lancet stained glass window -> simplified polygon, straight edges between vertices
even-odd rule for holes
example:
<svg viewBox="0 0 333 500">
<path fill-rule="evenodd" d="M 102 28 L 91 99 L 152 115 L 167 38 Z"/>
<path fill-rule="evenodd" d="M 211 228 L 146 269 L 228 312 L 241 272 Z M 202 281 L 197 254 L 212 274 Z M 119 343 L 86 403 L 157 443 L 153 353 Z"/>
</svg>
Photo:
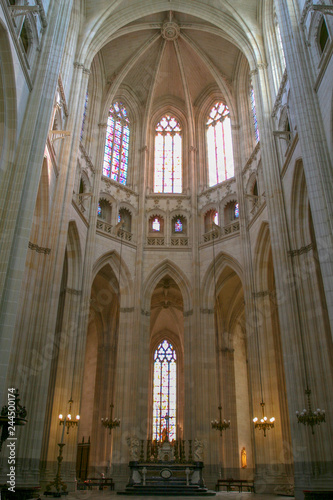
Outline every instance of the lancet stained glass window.
<svg viewBox="0 0 333 500">
<path fill-rule="evenodd" d="M 157 125 L 155 136 L 155 154 L 154 177 L 154 193 L 182 193 L 182 144 L 181 129 L 180 125 L 176 119 L 169 115 L 165 115 Z"/>
<path fill-rule="evenodd" d="M 130 131 L 129 127 L 130 123 L 126 109 L 121 102 L 116 102 L 110 107 L 108 120 L 104 155 L 103 174 L 104 175 L 120 183 L 125 185 L 127 180 L 128 159 L 129 147 L 129 141 Z"/>
<path fill-rule="evenodd" d="M 165 339 L 158 347 L 154 354 L 154 368 L 153 391 L 153 440 L 161 441 L 163 437 L 167 433 L 170 442 L 176 438 L 176 353 L 172 345 Z"/>
<path fill-rule="evenodd" d="M 250 95 L 251 105 L 253 120 L 255 134 L 256 142 L 259 142 L 260 138 L 259 134 L 259 130 L 257 120 L 256 109 L 255 98 L 254 89 L 252 85 L 251 84 L 250 91 Z"/>
<path fill-rule="evenodd" d="M 209 174 L 209 186 L 215 185 L 233 176 L 234 174 L 234 167 L 232 145 L 231 125 L 229 109 L 223 102 L 217 102 L 212 108 L 210 112 L 206 123 L 207 133 L 208 162 Z"/>
</svg>

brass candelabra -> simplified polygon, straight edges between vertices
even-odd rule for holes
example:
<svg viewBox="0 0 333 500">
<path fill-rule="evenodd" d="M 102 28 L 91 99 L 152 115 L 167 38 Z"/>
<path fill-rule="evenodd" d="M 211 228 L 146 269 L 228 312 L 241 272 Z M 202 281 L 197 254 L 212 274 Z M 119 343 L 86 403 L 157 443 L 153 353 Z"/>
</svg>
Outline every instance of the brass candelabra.
<svg viewBox="0 0 333 500">
<path fill-rule="evenodd" d="M 114 406 L 112 403 L 110 406 L 110 417 L 102 418 L 101 419 L 102 425 L 107 428 L 109 429 L 109 434 L 111 434 L 112 429 L 120 426 L 120 419 L 117 418 L 113 419 L 112 416 Z"/>
<path fill-rule="evenodd" d="M 273 417 L 268 420 L 267 416 L 265 416 L 265 412 L 264 410 L 265 404 L 263 400 L 260 404 L 262 408 L 262 418 L 259 420 L 256 416 L 253 420 L 256 429 L 265 431 L 264 432 L 264 437 L 266 437 L 266 431 L 272 428 L 274 428 L 275 418 Z"/>
<path fill-rule="evenodd" d="M 296 415 L 299 423 L 309 426 L 311 426 L 312 434 L 314 434 L 314 425 L 320 425 L 320 423 L 325 422 L 325 410 L 318 409 L 312 412 L 310 394 L 311 396 L 311 391 L 308 387 L 305 391 L 307 398 L 308 409 L 304 409 L 300 412 L 296 410 Z"/>
<path fill-rule="evenodd" d="M 228 429 L 230 426 L 230 420 L 228 420 L 228 421 L 224 419 L 222 421 L 222 408 L 221 403 L 219 407 L 218 407 L 220 415 L 219 421 L 215 420 L 216 421 L 211 421 L 211 424 L 212 428 L 217 430 L 220 431 L 220 436 L 222 436 L 222 434 L 223 430 Z"/>
</svg>

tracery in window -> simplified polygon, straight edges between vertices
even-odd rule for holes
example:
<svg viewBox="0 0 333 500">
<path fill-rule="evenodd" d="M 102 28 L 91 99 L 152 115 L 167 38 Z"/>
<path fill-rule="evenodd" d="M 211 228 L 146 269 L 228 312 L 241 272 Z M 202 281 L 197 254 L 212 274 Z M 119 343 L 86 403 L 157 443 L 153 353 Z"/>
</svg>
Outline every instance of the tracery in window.
<svg viewBox="0 0 333 500">
<path fill-rule="evenodd" d="M 165 115 L 156 126 L 155 133 L 155 152 L 154 175 L 154 193 L 182 193 L 182 145 L 181 128 L 179 123 L 175 118 L 170 115 Z"/>
<path fill-rule="evenodd" d="M 252 114 L 254 129 L 255 136 L 256 140 L 256 142 L 259 142 L 260 138 L 258 124 L 257 120 L 256 107 L 254 89 L 252 85 L 250 87 L 250 97 Z"/>
<path fill-rule="evenodd" d="M 176 370 L 176 353 L 172 345 L 168 340 L 164 340 L 158 347 L 154 354 L 153 400 L 153 440 L 162 441 L 167 434 L 169 441 L 176 440 L 176 379 L 177 375 Z"/>
<path fill-rule="evenodd" d="M 128 159 L 129 147 L 129 141 L 130 131 L 129 127 L 130 123 L 126 109 L 121 102 L 116 102 L 110 107 L 108 120 L 104 155 L 103 174 L 104 175 L 120 183 L 125 185 L 127 180 Z"/>
<path fill-rule="evenodd" d="M 208 164 L 209 172 L 209 186 L 215 185 L 233 176 L 234 174 L 234 166 L 232 144 L 230 113 L 228 107 L 222 102 L 217 102 L 211 109 L 206 123 L 207 133 Z"/>
</svg>

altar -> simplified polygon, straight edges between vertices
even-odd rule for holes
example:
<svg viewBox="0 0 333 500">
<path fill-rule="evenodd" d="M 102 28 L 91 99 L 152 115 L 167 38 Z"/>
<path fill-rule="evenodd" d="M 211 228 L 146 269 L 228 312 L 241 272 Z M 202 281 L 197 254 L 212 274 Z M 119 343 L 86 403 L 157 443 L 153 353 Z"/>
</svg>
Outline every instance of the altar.
<svg viewBox="0 0 333 500">
<path fill-rule="evenodd" d="M 141 451 L 139 456 L 133 457 L 139 459 L 129 461 L 130 475 L 129 481 L 124 492 L 118 492 L 118 494 L 127 494 L 148 496 L 151 495 L 165 495 L 174 496 L 178 495 L 187 496 L 215 496 L 216 493 L 207 489 L 204 482 L 203 475 L 204 463 L 200 460 L 194 460 L 202 457 L 198 454 L 192 460 L 191 441 L 188 446 L 189 452 L 187 458 L 185 456 L 185 441 L 170 443 L 167 441 L 161 444 L 154 445 L 148 441 L 146 447 L 146 458 L 144 455 L 144 442 L 141 440 Z"/>
</svg>

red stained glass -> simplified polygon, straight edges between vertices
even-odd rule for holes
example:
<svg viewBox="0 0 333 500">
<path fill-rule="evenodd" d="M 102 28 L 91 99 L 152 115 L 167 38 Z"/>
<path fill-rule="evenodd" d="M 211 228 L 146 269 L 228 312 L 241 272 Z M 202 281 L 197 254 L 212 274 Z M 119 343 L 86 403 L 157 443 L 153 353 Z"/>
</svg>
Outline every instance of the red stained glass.
<svg viewBox="0 0 333 500">
<path fill-rule="evenodd" d="M 160 442 L 162 439 L 163 428 L 167 430 L 169 441 L 176 439 L 176 353 L 172 345 L 165 339 L 158 347 L 154 354 L 154 378 L 153 401 L 153 438 Z"/>
</svg>

